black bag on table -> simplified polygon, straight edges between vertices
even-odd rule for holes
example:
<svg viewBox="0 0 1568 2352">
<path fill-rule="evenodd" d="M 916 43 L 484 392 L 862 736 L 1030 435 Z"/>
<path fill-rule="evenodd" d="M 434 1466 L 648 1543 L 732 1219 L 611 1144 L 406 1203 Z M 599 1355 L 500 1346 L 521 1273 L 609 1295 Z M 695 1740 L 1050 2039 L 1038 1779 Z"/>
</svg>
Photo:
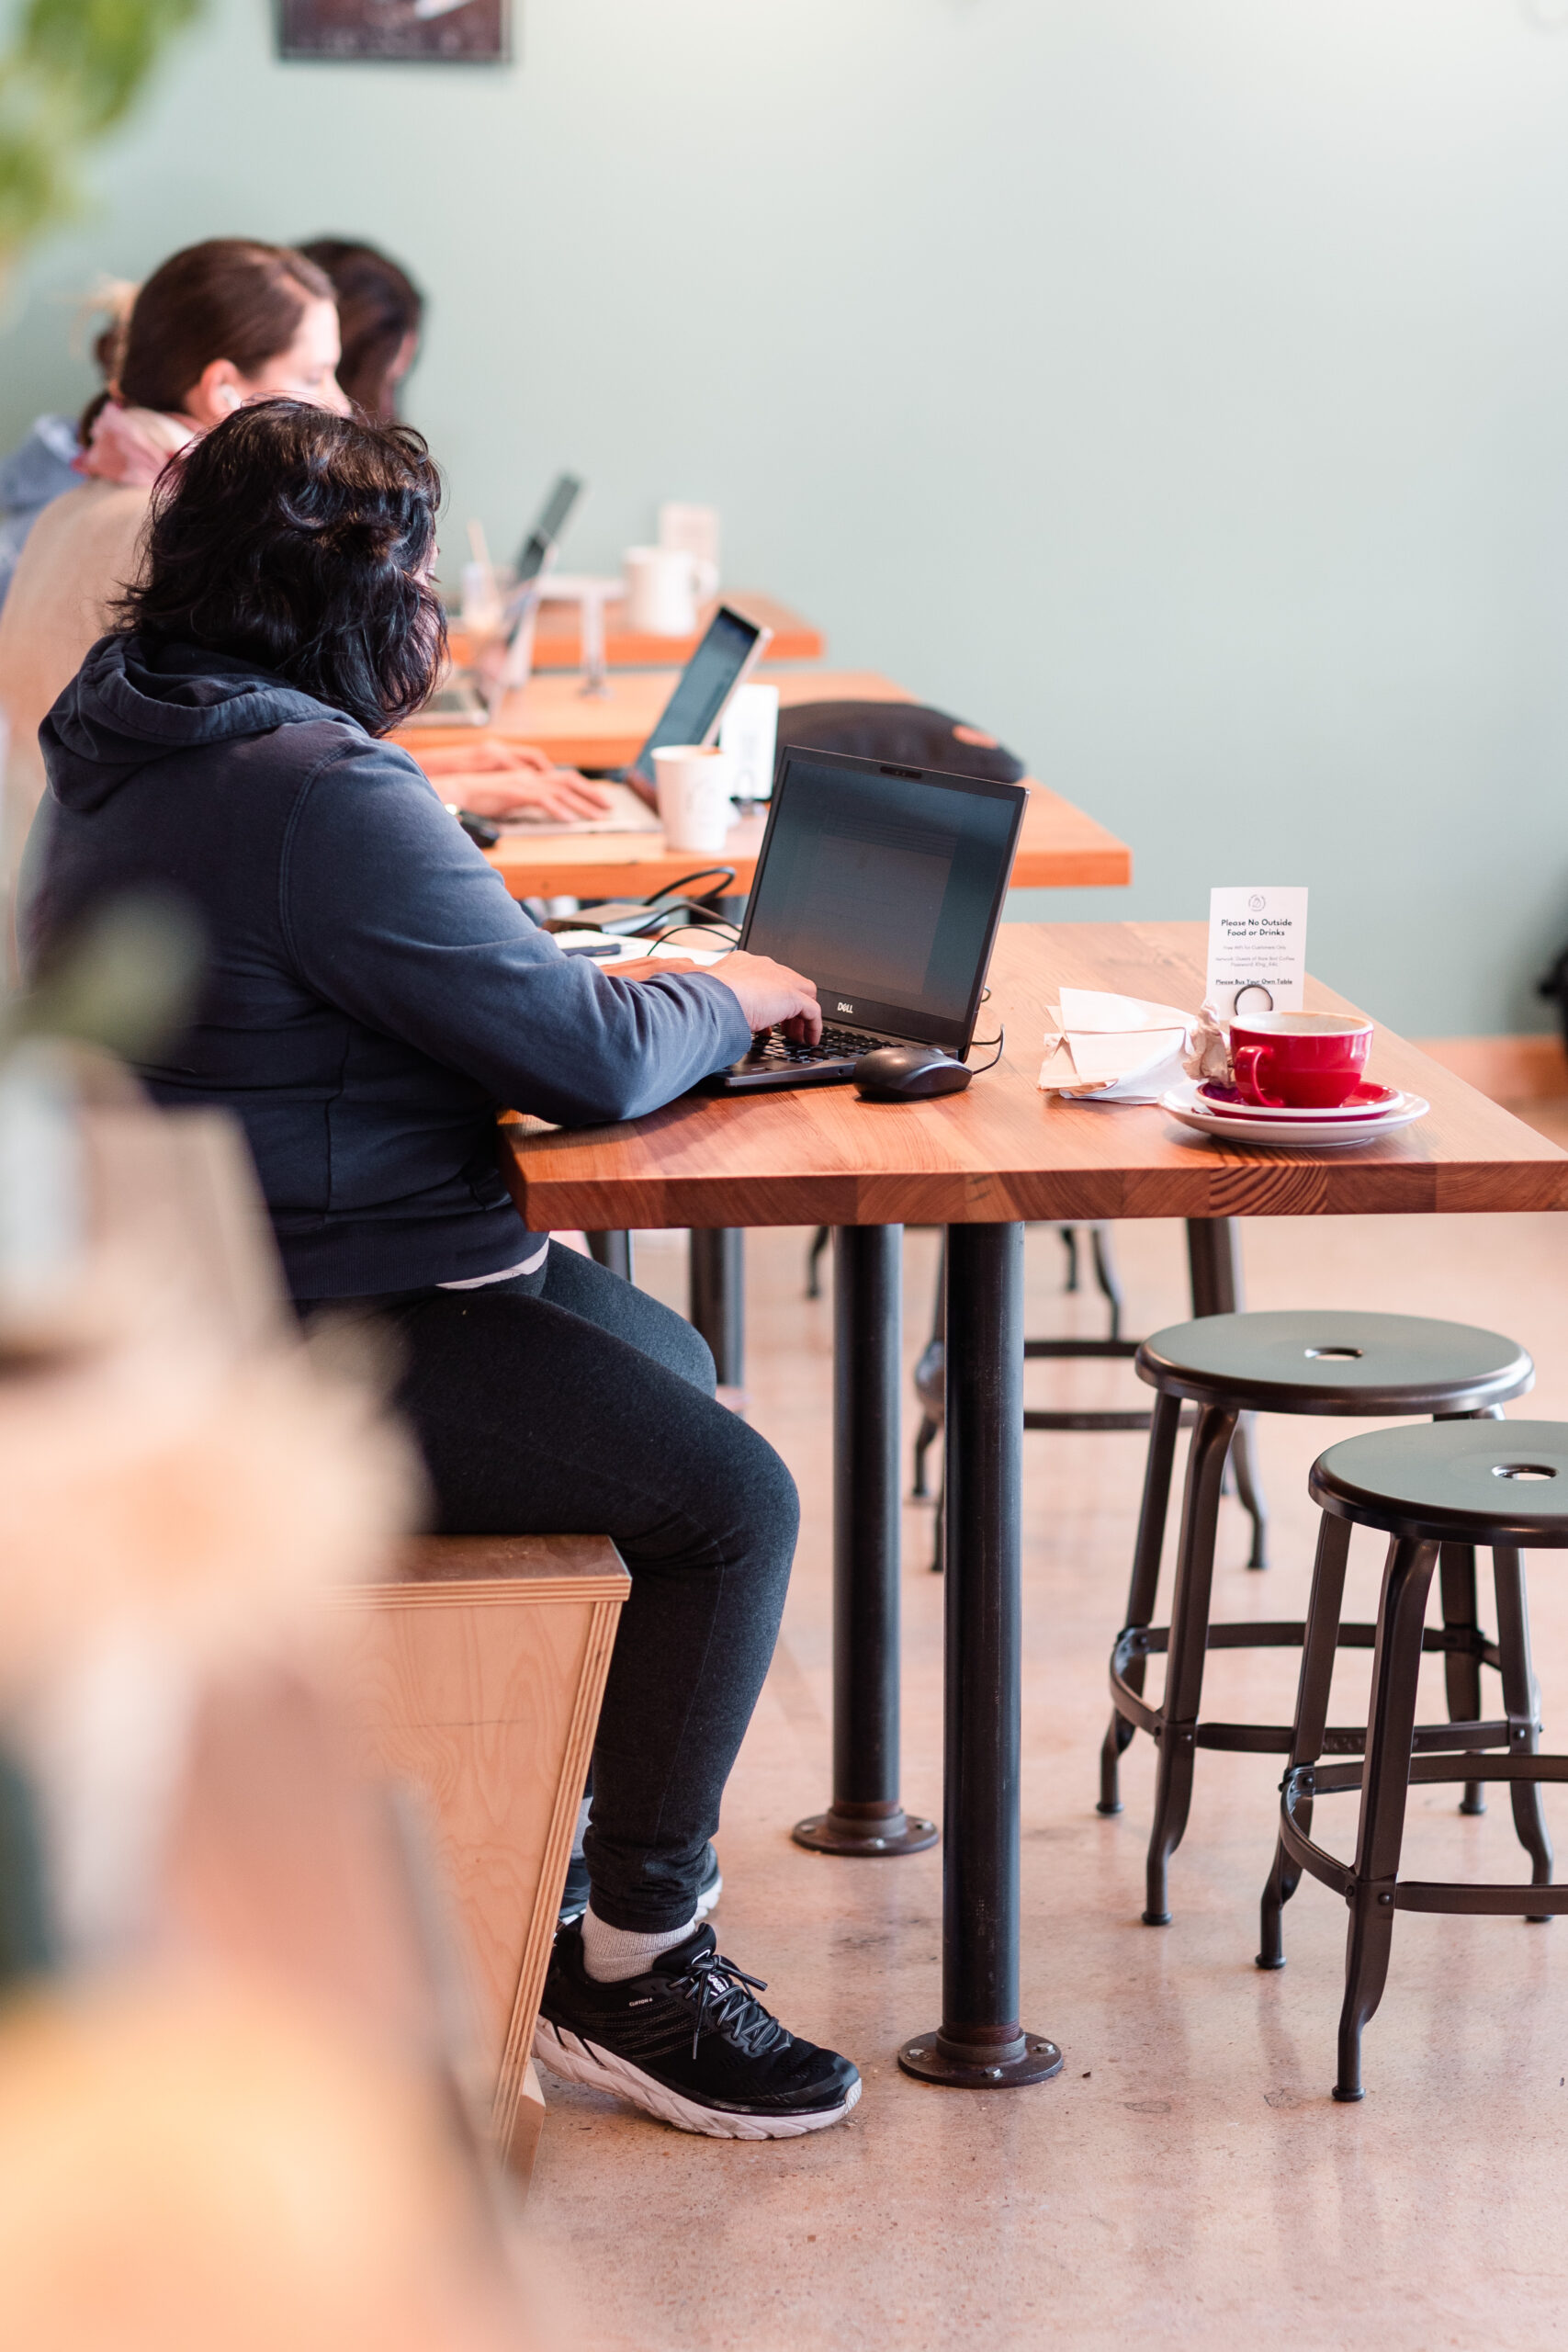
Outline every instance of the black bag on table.
<svg viewBox="0 0 1568 2352">
<path fill-rule="evenodd" d="M 1000 783 L 1018 783 L 1025 774 L 1024 764 L 993 737 L 936 708 L 902 702 L 842 700 L 782 707 L 779 714 L 777 748 L 826 751 Z"/>
</svg>

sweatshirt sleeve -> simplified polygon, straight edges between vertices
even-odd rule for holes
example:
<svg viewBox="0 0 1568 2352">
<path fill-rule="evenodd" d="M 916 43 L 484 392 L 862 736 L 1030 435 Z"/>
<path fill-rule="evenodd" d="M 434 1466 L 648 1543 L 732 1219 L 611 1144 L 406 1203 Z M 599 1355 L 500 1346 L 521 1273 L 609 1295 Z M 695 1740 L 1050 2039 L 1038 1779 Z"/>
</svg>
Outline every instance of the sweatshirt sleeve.
<svg viewBox="0 0 1568 2352">
<path fill-rule="evenodd" d="M 280 917 L 298 971 L 307 986 L 367 1026 L 411 1044 L 438 1063 L 468 1073 L 503 1105 L 570 1125 L 630 1119 L 662 1105 L 746 1051 L 751 1033 L 735 992 L 707 973 L 674 974 L 641 983 L 617 979 L 588 958 L 568 957 L 509 895 L 501 878 L 438 800 L 412 759 L 389 743 L 355 743 L 321 763 L 303 788 L 289 825 L 280 863 Z"/>
</svg>

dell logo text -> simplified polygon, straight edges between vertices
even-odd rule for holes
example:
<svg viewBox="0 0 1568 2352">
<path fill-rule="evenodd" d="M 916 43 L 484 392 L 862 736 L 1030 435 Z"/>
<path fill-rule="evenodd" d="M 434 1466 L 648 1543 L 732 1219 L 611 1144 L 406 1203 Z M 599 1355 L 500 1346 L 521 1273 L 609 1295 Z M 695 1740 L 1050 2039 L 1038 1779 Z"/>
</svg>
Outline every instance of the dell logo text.
<svg viewBox="0 0 1568 2352">
<path fill-rule="evenodd" d="M 854 1011 L 853 1004 L 841 1000 L 837 1002 L 837 1011 L 841 1013 L 852 1014 Z"/>
</svg>

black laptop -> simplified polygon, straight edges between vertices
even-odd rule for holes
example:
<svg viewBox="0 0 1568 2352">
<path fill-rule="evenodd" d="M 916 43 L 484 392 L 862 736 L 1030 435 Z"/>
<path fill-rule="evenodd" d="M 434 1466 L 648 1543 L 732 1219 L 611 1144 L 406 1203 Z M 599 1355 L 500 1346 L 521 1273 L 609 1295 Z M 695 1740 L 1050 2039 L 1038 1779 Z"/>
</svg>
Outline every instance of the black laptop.
<svg viewBox="0 0 1568 2352">
<path fill-rule="evenodd" d="M 730 1092 L 844 1082 L 862 1055 L 882 1044 L 934 1046 L 961 1059 L 970 1047 L 1027 801 L 1028 787 L 962 777 L 842 755 L 791 748 L 783 753 L 739 946 L 773 958 L 814 980 L 825 1019 L 821 1044 L 801 1046 L 775 1031 L 757 1039 L 746 1057 L 705 1082 L 710 1091 Z"/>
<path fill-rule="evenodd" d="M 581 480 L 570 473 L 559 474 L 520 551 L 515 567 L 517 588 L 523 588 L 537 578 L 548 563 L 583 488 Z"/>
<path fill-rule="evenodd" d="M 656 749 L 680 745 L 706 745 L 714 736 L 731 696 L 765 653 L 772 638 L 772 629 L 721 603 L 681 673 L 649 736 L 627 767 L 611 773 L 630 785 L 652 806 L 654 780 L 653 753 Z"/>
</svg>

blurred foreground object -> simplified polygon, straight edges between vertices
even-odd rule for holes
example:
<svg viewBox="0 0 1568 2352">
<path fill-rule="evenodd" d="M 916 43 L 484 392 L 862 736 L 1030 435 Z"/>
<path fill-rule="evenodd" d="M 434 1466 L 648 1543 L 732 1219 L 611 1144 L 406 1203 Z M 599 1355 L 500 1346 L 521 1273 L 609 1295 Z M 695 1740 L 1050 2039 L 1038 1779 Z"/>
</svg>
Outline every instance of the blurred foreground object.
<svg viewBox="0 0 1568 2352">
<path fill-rule="evenodd" d="M 308 1350 L 283 1294 L 269 1227 L 240 1129 L 220 1113 L 155 1111 L 113 1059 L 58 1034 L 108 1025 L 95 1008 L 115 999 L 125 1035 L 153 1015 L 174 961 L 111 935 L 49 991 L 8 1007 L 0 1043 L 0 2342 L 62 2352 L 313 2352 L 316 2346 L 478 2352 L 532 2342 L 520 2315 L 508 2194 L 485 2154 L 491 2086 L 474 2055 L 473 2000 L 431 1838 L 416 1809 L 361 1770 L 331 1593 L 386 1576 L 423 1497 L 413 1449 L 386 1416 L 367 1341 Z"/>
<path fill-rule="evenodd" d="M 8 45 L 0 53 L 0 283 L 25 244 L 80 208 L 79 170 L 83 151 L 127 117 L 166 43 L 199 13 L 201 0 L 26 0 L 10 23 Z"/>
<path fill-rule="evenodd" d="M 0 2342 L 46 2352 L 519 2352 L 538 2340 L 511 2314 L 477 2244 L 465 2181 L 446 2143 L 428 2088 L 375 2064 L 261 1991 L 148 1979 L 105 1992 L 18 2002 L 0 2022 Z"/>
</svg>

